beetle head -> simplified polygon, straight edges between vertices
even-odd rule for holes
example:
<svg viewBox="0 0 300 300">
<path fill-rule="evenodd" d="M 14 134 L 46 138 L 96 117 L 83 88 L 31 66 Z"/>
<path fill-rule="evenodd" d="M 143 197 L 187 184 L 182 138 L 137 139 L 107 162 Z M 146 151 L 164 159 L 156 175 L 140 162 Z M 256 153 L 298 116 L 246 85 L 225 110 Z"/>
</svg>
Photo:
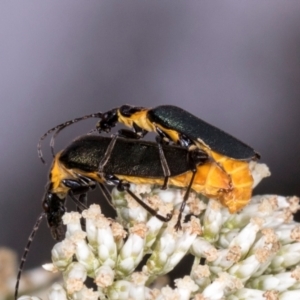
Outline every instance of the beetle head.
<svg viewBox="0 0 300 300">
<path fill-rule="evenodd" d="M 118 121 L 118 110 L 119 109 L 115 108 L 103 114 L 102 118 L 101 119 L 96 125 L 96 129 L 99 133 L 103 132 L 103 131 L 107 133 L 111 131 L 111 128 L 116 126 L 116 124 Z"/>
</svg>

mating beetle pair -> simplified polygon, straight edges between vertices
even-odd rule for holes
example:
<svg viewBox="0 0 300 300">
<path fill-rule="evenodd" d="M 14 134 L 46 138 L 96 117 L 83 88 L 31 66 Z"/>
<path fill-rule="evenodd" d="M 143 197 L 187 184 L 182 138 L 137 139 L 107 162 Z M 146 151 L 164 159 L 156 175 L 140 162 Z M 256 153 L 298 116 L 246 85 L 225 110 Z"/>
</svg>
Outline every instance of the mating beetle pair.
<svg viewBox="0 0 300 300">
<path fill-rule="evenodd" d="M 103 169 L 112 149 L 117 137 L 121 137 L 141 139 L 150 131 L 156 132 L 159 155 L 165 178 L 163 188 L 167 187 L 168 180 L 170 173 L 169 167 L 166 161 L 162 145 L 171 142 L 189 149 L 195 149 L 195 147 L 205 152 L 208 160 L 212 160 L 222 168 L 231 178 L 232 190 L 227 192 L 226 200 L 220 201 L 233 213 L 244 207 L 248 202 L 251 196 L 252 190 L 252 178 L 249 168 L 249 161 L 259 159 L 259 154 L 252 148 L 230 135 L 198 118 L 186 111 L 178 107 L 169 105 L 159 106 L 152 109 L 125 105 L 111 110 L 105 113 L 100 112 L 72 120 L 59 125 L 49 130 L 40 140 L 38 146 L 39 157 L 43 160 L 41 149 L 41 141 L 50 133 L 55 131 L 53 138 L 51 140 L 51 147 L 53 153 L 54 140 L 55 136 L 64 128 L 76 122 L 89 118 L 101 118 L 95 127 L 98 132 L 109 132 L 117 123 L 121 123 L 133 129 L 133 131 L 127 130 L 120 130 L 111 143 L 105 156 L 100 164 L 99 169 Z"/>
<path fill-rule="evenodd" d="M 213 198 L 217 199 L 233 213 L 241 209 L 249 202 L 252 192 L 253 179 L 249 167 L 249 161 L 259 159 L 259 154 L 250 147 L 230 135 L 198 118 L 178 107 L 166 105 L 151 109 L 124 105 L 104 113 L 99 112 L 69 121 L 52 128 L 42 136 L 38 144 L 38 153 L 42 161 L 41 142 L 50 132 L 55 132 L 51 141 L 51 147 L 53 153 L 54 139 L 61 130 L 74 123 L 89 118 L 101 118 L 96 126 L 98 132 L 109 132 L 118 122 L 130 127 L 134 130 L 121 130 L 111 139 L 91 137 L 84 137 L 74 142 L 61 153 L 55 156 L 54 162 L 50 174 L 50 182 L 43 204 L 53 236 L 58 239 L 61 235 L 61 212 L 64 212 L 63 206 L 64 200 L 68 194 L 76 201 L 73 194 L 84 194 L 90 189 L 95 187 L 95 182 L 100 183 L 100 187 L 104 195 L 109 199 L 109 193 L 105 187 L 104 183 L 116 184 L 119 189 L 126 189 L 131 194 L 128 185 L 123 182 L 132 183 L 158 183 L 165 189 L 168 183 L 175 186 L 187 188 L 181 208 L 176 228 L 180 229 L 180 218 L 191 189 Z M 137 142 L 151 130 L 157 133 L 157 144 Z M 207 172 L 201 183 L 197 182 L 199 175 L 208 166 Z M 133 195 L 136 200 L 152 214 L 156 214 L 150 207 L 146 207 L 142 201 Z M 168 148 L 165 144 L 170 142 L 181 146 Z M 119 154 L 118 163 L 113 159 Z M 180 179 L 173 179 L 181 173 Z M 126 152 L 130 144 L 132 149 Z M 56 198 L 60 194 L 61 202 Z M 167 222 L 169 218 L 161 218 Z M 155 173 L 154 169 L 161 170 Z M 126 140 L 119 138 L 124 136 Z M 122 165 L 123 169 L 118 169 Z"/>
<path fill-rule="evenodd" d="M 18 288 L 22 270 L 32 241 L 42 219 L 46 216 L 52 236 L 56 241 L 63 238 L 65 231 L 62 221 L 62 217 L 65 212 L 65 203 L 68 196 L 73 200 L 80 209 L 86 209 L 86 195 L 88 191 L 95 188 L 97 182 L 105 196 L 110 201 L 110 194 L 105 185 L 115 185 L 119 190 L 123 190 L 133 197 L 136 201 L 150 213 L 162 221 L 169 221 L 172 216 L 171 212 L 164 217 L 145 203 L 130 190 L 130 183 L 137 184 L 145 183 L 162 185 L 165 180 L 163 169 L 161 165 L 158 147 L 157 143 L 121 138 L 115 140 L 114 146 L 103 169 L 103 173 L 99 173 L 99 165 L 105 156 L 112 141 L 109 137 L 87 135 L 77 139 L 62 151 L 55 155 L 49 174 L 49 180 L 43 200 L 43 212 L 39 217 L 30 236 L 22 258 L 18 274 L 15 295 L 17 300 Z M 229 177 L 222 168 L 209 159 L 205 152 L 197 148 L 193 150 L 178 146 L 170 145 L 162 145 L 162 149 L 169 167 L 170 173 L 169 181 L 172 186 L 187 188 L 185 195 L 186 200 L 191 189 L 210 197 L 218 198 L 231 188 L 231 182 Z M 185 202 L 181 205 L 176 227 L 179 229 L 181 225 L 181 214 L 184 208 Z M 195 172 L 191 172 L 191 166 L 195 167 Z"/>
<path fill-rule="evenodd" d="M 53 153 L 54 140 L 58 133 L 66 127 L 76 122 L 90 118 L 101 118 L 95 127 L 100 132 L 109 132 L 118 122 L 130 127 L 134 130 L 120 130 L 114 138 L 107 138 L 100 136 L 83 136 L 72 143 L 67 148 L 55 156 L 50 172 L 49 181 L 43 201 L 44 211 L 39 218 L 31 234 L 20 265 L 16 287 L 15 298 L 17 298 L 20 275 L 32 240 L 43 217 L 46 216 L 53 237 L 58 240 L 62 238 L 64 232 L 62 217 L 65 211 L 65 201 L 68 195 L 73 199 L 78 207 L 82 209 L 86 208 L 86 193 L 98 183 L 106 198 L 111 198 L 109 193 L 104 184 L 112 184 L 127 192 L 142 206 L 162 221 L 167 221 L 171 218 L 171 214 L 164 216 L 160 215 L 130 191 L 130 183 L 141 183 L 158 184 L 166 188 L 168 184 L 179 187 L 187 188 L 176 227 L 180 229 L 181 215 L 191 190 L 202 193 L 207 196 L 217 199 L 233 213 L 244 207 L 249 202 L 252 191 L 253 179 L 249 169 L 249 161 L 259 159 L 259 154 L 250 147 L 230 135 L 198 118 L 178 107 L 166 105 L 157 107 L 153 109 L 125 105 L 104 113 L 96 113 L 72 120 L 56 126 L 43 135 L 38 144 L 38 152 L 42 162 L 41 142 L 49 133 L 54 132 L 51 142 L 51 148 Z M 138 141 L 150 131 L 157 132 L 157 143 Z M 165 145 L 171 142 L 178 145 Z"/>
</svg>

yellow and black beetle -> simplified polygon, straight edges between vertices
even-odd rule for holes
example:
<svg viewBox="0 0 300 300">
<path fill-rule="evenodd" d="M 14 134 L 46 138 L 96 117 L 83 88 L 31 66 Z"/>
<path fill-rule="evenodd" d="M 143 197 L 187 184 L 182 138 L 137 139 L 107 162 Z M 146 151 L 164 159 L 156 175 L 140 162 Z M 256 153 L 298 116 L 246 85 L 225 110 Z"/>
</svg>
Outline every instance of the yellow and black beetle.
<svg viewBox="0 0 300 300">
<path fill-rule="evenodd" d="M 119 190 L 123 190 L 130 194 L 136 201 L 150 213 L 163 221 L 171 220 L 171 214 L 164 216 L 160 215 L 145 203 L 130 190 L 130 184 L 157 184 L 161 185 L 164 181 L 164 172 L 161 165 L 159 152 L 157 143 L 138 140 L 120 138 L 116 140 L 113 148 L 101 173 L 99 171 L 99 166 L 106 155 L 108 149 L 111 144 L 112 138 L 100 136 L 87 135 L 77 139 L 62 151 L 55 155 L 49 174 L 49 180 L 42 203 L 43 211 L 39 217 L 31 233 L 21 261 L 16 284 L 15 299 L 17 299 L 19 283 L 23 266 L 25 262 L 31 243 L 42 219 L 46 217 L 52 235 L 55 240 L 59 240 L 63 238 L 65 231 L 62 221 L 62 217 L 66 210 L 65 203 L 68 196 L 72 198 L 78 207 L 85 209 L 86 195 L 89 190 L 94 189 L 97 182 L 106 198 L 111 197 L 104 185 L 115 185 Z M 226 196 L 232 190 L 230 177 L 220 166 L 210 159 L 206 152 L 200 149 L 189 150 L 183 147 L 172 145 L 161 145 L 170 170 L 170 184 L 177 187 L 187 188 L 176 225 L 178 230 L 181 225 L 181 214 L 183 210 L 191 189 L 197 192 L 219 200 L 223 203 Z"/>
<path fill-rule="evenodd" d="M 100 132 L 104 131 L 109 132 L 117 123 L 121 123 L 129 127 L 133 128 L 137 138 L 144 137 L 147 132 L 156 132 L 161 138 L 170 140 L 184 147 L 188 147 L 194 144 L 208 153 L 212 151 L 231 158 L 239 160 L 245 160 L 256 159 L 260 157 L 258 153 L 252 148 L 229 134 L 202 120 L 181 108 L 170 105 L 164 105 L 153 108 L 138 107 L 127 105 L 122 106 L 111 110 L 103 114 L 96 126 L 97 130 Z"/>
<path fill-rule="evenodd" d="M 48 131 L 41 139 L 38 145 L 38 150 L 40 158 L 42 158 L 41 147 L 41 140 L 45 138 L 51 132 L 56 131 L 54 137 L 64 128 L 69 125 L 78 121 L 89 118 L 101 118 L 95 128 L 100 132 L 109 132 L 117 123 L 121 123 L 133 129 L 133 131 L 123 129 L 118 131 L 118 136 L 138 139 L 143 138 L 150 130 L 158 134 L 157 139 L 159 150 L 161 164 L 163 168 L 165 180 L 162 187 L 166 187 L 170 172 L 169 167 L 165 161 L 164 153 L 161 146 L 165 141 L 170 141 L 183 147 L 190 148 L 195 146 L 207 153 L 209 157 L 219 164 L 231 178 L 232 182 L 232 195 L 222 202 L 229 208 L 231 214 L 244 207 L 250 200 L 252 192 L 252 184 L 249 184 L 252 178 L 249 167 L 249 161 L 259 159 L 260 155 L 252 148 L 234 137 L 200 119 L 186 111 L 178 107 L 170 105 L 165 105 L 150 109 L 148 108 L 124 105 L 118 108 L 115 108 L 105 113 L 98 113 L 86 116 L 66 122 L 55 127 Z M 51 139 L 51 145 L 52 151 L 54 139 Z M 105 161 L 101 166 L 102 169 L 105 165 Z"/>
<path fill-rule="evenodd" d="M 94 136 L 88 135 L 79 138 L 73 142 L 65 149 L 57 154 L 54 159 L 50 172 L 50 181 L 48 193 L 58 195 L 61 199 L 65 199 L 67 195 L 84 194 L 89 189 L 95 187 L 95 183 L 99 183 L 103 188 L 105 184 L 117 186 L 121 190 L 125 190 L 132 196 L 145 208 L 152 214 L 156 215 L 155 211 L 145 205 L 143 201 L 130 192 L 130 183 L 137 184 L 156 184 L 160 185 L 165 181 L 164 172 L 160 162 L 158 147 L 156 143 L 138 140 L 118 138 L 115 142 L 114 146 L 103 169 L 99 173 L 99 166 L 106 155 L 108 147 L 111 145 L 112 138 L 100 136 Z M 232 189 L 230 176 L 203 151 L 197 148 L 190 150 L 182 147 L 171 145 L 162 145 L 168 167 L 169 165 L 170 175 L 169 183 L 173 186 L 187 188 L 186 196 L 184 198 L 186 202 L 191 189 L 208 197 L 218 199 L 222 202 L 223 198 L 226 198 L 225 194 L 230 193 Z M 168 217 L 156 216 L 164 221 L 168 221 Z"/>
</svg>

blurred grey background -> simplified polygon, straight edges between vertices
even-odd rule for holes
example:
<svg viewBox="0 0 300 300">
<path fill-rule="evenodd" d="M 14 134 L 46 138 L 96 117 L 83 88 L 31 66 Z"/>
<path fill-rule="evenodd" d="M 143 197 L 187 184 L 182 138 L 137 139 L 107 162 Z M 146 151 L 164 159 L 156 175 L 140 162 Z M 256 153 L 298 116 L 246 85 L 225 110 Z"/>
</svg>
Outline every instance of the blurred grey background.
<svg viewBox="0 0 300 300">
<path fill-rule="evenodd" d="M 51 160 L 48 139 L 44 144 L 44 152 L 48 165 L 42 165 L 37 156 L 36 145 L 39 138 L 46 130 L 64 121 L 97 111 L 105 111 L 125 103 L 149 107 L 165 104 L 178 105 L 251 145 L 262 154 L 262 161 L 269 165 L 273 175 L 260 184 L 254 193 L 275 193 L 300 196 L 300 142 L 299 138 L 300 116 L 300 7 L 299 1 L 201 1 L 197 0 L 181 1 L 128 1 L 97 0 L 81 1 L 74 0 L 56 1 L 45 0 L 11 1 L 5 0 L 0 2 L 0 96 L 1 176 L 0 245 L 12 247 L 21 254 L 33 225 L 41 209 L 41 202 Z M 34 266 L 50 260 L 50 248 L 54 243 L 44 222 L 33 243 L 27 266 Z M 90 120 L 70 127 L 60 134 L 57 140 L 56 150 L 61 149 L 77 136 L 92 129 L 97 120 Z M 96 190 L 91 201 L 98 201 L 100 192 Z"/>
</svg>

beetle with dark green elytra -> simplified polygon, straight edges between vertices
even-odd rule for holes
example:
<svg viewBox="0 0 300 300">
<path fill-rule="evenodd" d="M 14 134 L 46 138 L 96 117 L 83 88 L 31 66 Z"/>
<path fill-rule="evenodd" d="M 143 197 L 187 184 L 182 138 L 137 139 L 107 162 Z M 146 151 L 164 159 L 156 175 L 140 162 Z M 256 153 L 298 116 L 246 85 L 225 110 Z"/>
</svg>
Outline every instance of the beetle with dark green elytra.
<svg viewBox="0 0 300 300">
<path fill-rule="evenodd" d="M 156 216 L 160 221 L 168 222 L 172 216 L 171 212 L 164 217 L 144 202 L 130 190 L 130 184 L 156 184 L 161 185 L 165 180 L 157 143 L 120 138 L 114 141 L 114 147 L 108 152 L 110 156 L 106 157 L 107 151 L 112 144 L 112 138 L 100 136 L 85 135 L 77 139 L 62 151 L 55 155 L 49 174 L 49 180 L 43 200 L 43 211 L 39 217 L 30 235 L 20 264 L 15 291 L 15 299 L 17 299 L 19 282 L 24 264 L 32 241 L 43 218 L 46 217 L 52 235 L 55 240 L 61 240 L 65 233 L 62 217 L 66 210 L 65 206 L 66 200 L 69 196 L 81 210 L 86 208 L 87 194 L 90 190 L 94 189 L 97 182 L 106 199 L 110 201 L 110 194 L 105 185 L 115 185 L 118 189 L 127 193 L 152 215 Z M 175 228 L 180 230 L 182 213 L 191 190 L 221 201 L 226 201 L 227 193 L 231 191 L 231 182 L 229 176 L 216 164 L 209 158 L 205 151 L 197 148 L 190 150 L 182 147 L 171 145 L 161 145 L 170 171 L 170 184 L 176 187 L 186 188 Z M 100 173 L 99 167 L 104 159 L 106 162 Z"/>
<path fill-rule="evenodd" d="M 176 143 L 184 147 L 188 147 L 194 144 L 207 151 L 211 150 L 228 157 L 239 160 L 245 160 L 258 159 L 260 156 L 254 149 L 227 133 L 209 124 L 188 112 L 178 107 L 170 105 L 165 105 L 154 108 L 135 107 L 126 105 L 111 110 L 103 114 L 96 126 L 98 132 L 109 132 L 118 122 L 134 129 L 131 137 L 142 138 L 150 131 L 155 132 L 163 139 L 167 139 Z M 121 136 L 125 131 L 120 131 Z"/>
</svg>

